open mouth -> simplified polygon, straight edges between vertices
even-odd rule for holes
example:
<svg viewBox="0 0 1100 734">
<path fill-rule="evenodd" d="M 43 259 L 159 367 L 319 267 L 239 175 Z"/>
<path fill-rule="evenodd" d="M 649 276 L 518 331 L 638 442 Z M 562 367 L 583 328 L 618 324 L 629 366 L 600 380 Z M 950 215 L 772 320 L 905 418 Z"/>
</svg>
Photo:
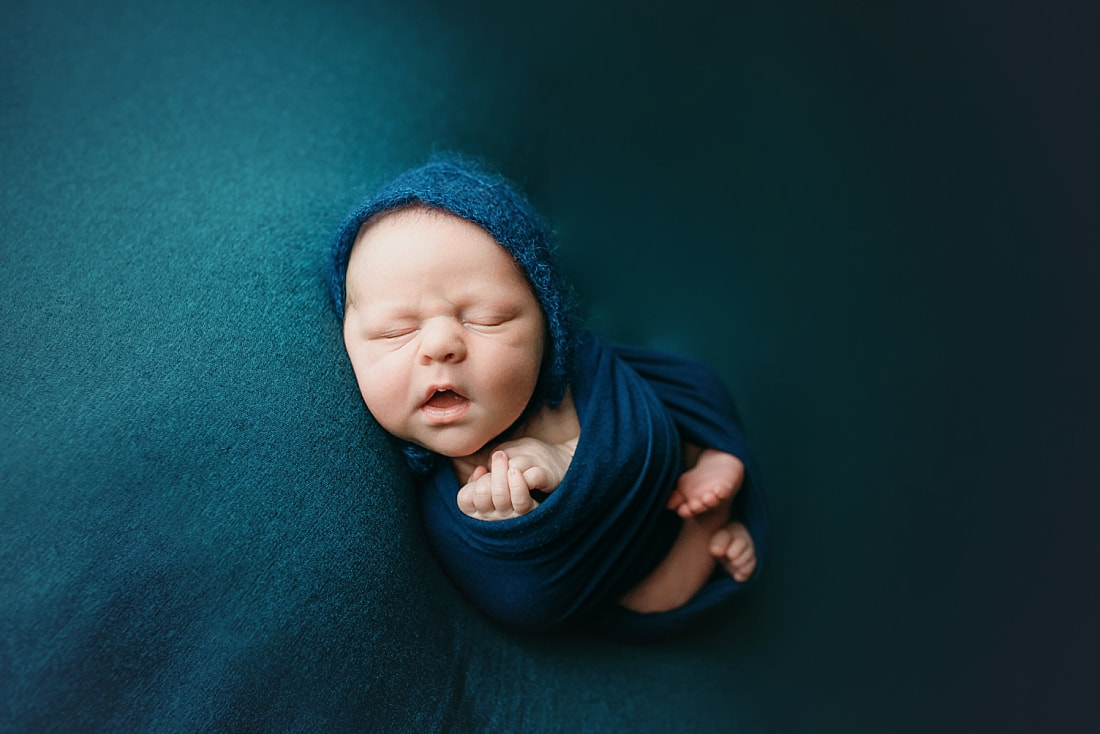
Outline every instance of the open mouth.
<svg viewBox="0 0 1100 734">
<path fill-rule="evenodd" d="M 453 390 L 449 389 L 437 389 L 428 396 L 421 406 L 421 410 L 428 418 L 437 423 L 443 423 L 456 420 L 464 414 L 471 404 L 469 399 Z"/>
<path fill-rule="evenodd" d="M 451 409 L 464 404 L 468 402 L 467 398 L 452 390 L 446 389 L 444 390 L 437 390 L 427 399 L 423 405 L 425 407 L 441 410 Z"/>
</svg>

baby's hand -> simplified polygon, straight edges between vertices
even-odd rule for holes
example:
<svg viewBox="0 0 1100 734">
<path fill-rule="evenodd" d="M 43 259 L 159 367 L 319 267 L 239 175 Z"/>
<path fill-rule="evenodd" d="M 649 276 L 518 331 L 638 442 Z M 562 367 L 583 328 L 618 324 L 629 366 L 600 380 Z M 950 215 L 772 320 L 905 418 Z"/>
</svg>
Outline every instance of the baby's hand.
<svg viewBox="0 0 1100 734">
<path fill-rule="evenodd" d="M 730 454 L 713 449 L 705 449 L 700 454 L 694 466 L 682 474 L 667 504 L 668 509 L 676 511 L 680 517 L 686 518 L 705 513 L 732 499 L 742 484 L 744 477 L 744 465 L 740 460 Z"/>
<path fill-rule="evenodd" d="M 463 513 L 476 519 L 488 521 L 502 520 L 521 516 L 533 510 L 538 504 L 530 495 L 531 488 L 519 467 L 511 464 L 508 455 L 502 450 L 493 451 L 490 470 L 481 465 L 475 468 L 468 481 L 458 492 L 457 503 Z"/>
<path fill-rule="evenodd" d="M 554 491 L 563 479 L 572 459 L 578 439 L 573 439 L 560 444 L 553 444 L 537 439 L 525 437 L 500 444 L 497 449 L 506 452 L 511 466 L 519 469 L 529 487 L 548 493 Z"/>
<path fill-rule="evenodd" d="M 534 438 L 523 438 L 503 443 L 491 455 L 491 468 L 477 466 L 457 495 L 457 503 L 462 513 L 480 520 L 498 520 L 521 516 L 533 510 L 539 503 L 530 496 L 530 491 L 536 489 L 549 493 L 556 489 L 561 482 L 571 462 L 577 439 L 558 444 L 550 444 Z"/>
</svg>

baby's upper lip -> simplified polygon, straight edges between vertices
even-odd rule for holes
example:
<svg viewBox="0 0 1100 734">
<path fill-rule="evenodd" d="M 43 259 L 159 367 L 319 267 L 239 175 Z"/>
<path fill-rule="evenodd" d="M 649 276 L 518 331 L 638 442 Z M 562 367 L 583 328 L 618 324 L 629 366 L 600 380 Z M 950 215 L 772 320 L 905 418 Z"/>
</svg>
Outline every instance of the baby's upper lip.
<svg viewBox="0 0 1100 734">
<path fill-rule="evenodd" d="M 430 386 L 426 391 L 421 402 L 421 406 L 429 402 L 436 393 L 450 391 L 462 398 L 467 399 L 465 395 L 458 390 L 452 383 L 438 383 Z"/>
</svg>

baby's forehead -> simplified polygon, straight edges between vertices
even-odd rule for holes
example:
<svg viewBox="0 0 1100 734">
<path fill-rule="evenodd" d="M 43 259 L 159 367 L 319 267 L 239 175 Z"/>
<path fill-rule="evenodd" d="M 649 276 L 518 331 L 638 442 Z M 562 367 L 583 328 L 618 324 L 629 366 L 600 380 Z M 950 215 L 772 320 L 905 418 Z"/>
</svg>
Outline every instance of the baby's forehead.
<svg viewBox="0 0 1100 734">
<path fill-rule="evenodd" d="M 383 211 L 376 214 L 367 219 L 360 227 L 356 239 L 356 245 L 369 233 L 373 231 L 384 230 L 392 228 L 422 225 L 429 225 L 440 222 L 455 222 L 477 227 L 483 231 L 484 229 L 464 218 L 445 210 L 415 202 L 414 203 Z"/>
<path fill-rule="evenodd" d="M 348 269 L 348 289 L 357 290 L 356 286 L 370 285 L 394 277 L 413 279 L 451 267 L 456 278 L 461 271 L 476 281 L 487 283 L 500 278 L 510 280 L 517 274 L 526 287 L 534 293 L 534 289 L 525 270 L 508 248 L 500 244 L 488 230 L 474 222 L 445 210 L 417 204 L 384 212 L 369 219 L 361 226 L 353 246 Z M 484 267 L 471 274 L 464 266 L 480 262 Z M 505 262 L 507 270 L 515 275 L 502 275 L 500 268 Z"/>
<path fill-rule="evenodd" d="M 446 225 L 482 235 L 503 251 L 508 252 L 487 230 L 475 223 L 445 210 L 417 203 L 382 212 L 373 216 L 364 222 L 360 227 L 352 247 L 352 255 L 363 256 L 365 250 L 370 249 L 378 242 L 399 246 L 401 242 L 416 242 L 420 235 L 428 236 L 431 231 Z"/>
</svg>

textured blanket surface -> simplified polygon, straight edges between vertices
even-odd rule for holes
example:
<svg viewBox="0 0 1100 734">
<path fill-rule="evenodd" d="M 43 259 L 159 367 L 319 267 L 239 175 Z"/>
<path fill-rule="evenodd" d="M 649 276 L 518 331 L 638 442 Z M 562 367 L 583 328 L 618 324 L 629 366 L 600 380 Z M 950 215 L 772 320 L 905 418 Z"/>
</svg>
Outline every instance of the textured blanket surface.
<svg viewBox="0 0 1100 734">
<path fill-rule="evenodd" d="M 726 3 L 284 0 L 5 0 L 0 25 L 0 732 L 507 732 L 1100 731 L 1092 690 L 1100 598 L 1095 587 L 1096 285 L 1096 19 L 1026 4 Z M 564 268 L 578 290 L 590 329 L 612 341 L 703 359 L 735 395 L 770 508 L 772 546 L 766 573 L 729 606 L 663 643 L 630 645 L 581 631 L 517 634 L 489 621 L 451 584 L 428 546 L 401 453 L 372 422 L 360 399 L 323 282 L 329 239 L 347 212 L 379 183 L 447 148 L 482 156 L 523 187 L 557 230 Z"/>
</svg>

